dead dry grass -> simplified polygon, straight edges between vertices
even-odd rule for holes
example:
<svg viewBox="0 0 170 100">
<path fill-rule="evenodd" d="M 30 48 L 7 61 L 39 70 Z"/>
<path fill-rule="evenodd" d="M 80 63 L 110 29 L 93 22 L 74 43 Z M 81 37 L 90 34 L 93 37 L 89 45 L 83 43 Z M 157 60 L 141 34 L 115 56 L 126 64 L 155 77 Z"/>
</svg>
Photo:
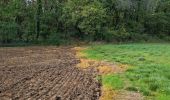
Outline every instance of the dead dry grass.
<svg viewBox="0 0 170 100">
<path fill-rule="evenodd" d="M 84 70 L 88 69 L 92 67 L 96 69 L 98 73 L 98 75 L 105 75 L 121 73 L 125 72 L 129 67 L 128 65 L 124 64 L 114 64 L 109 62 L 103 61 L 93 60 L 86 58 L 86 56 L 82 51 L 88 48 L 84 47 L 75 47 L 74 49 L 76 52 L 76 56 L 79 60 L 80 58 L 80 62 L 81 63 L 77 64 L 77 67 Z M 99 100 L 143 100 L 143 99 L 140 93 L 131 92 L 127 91 L 120 91 L 114 90 L 110 87 L 102 86 L 101 91 L 101 95 Z"/>
</svg>

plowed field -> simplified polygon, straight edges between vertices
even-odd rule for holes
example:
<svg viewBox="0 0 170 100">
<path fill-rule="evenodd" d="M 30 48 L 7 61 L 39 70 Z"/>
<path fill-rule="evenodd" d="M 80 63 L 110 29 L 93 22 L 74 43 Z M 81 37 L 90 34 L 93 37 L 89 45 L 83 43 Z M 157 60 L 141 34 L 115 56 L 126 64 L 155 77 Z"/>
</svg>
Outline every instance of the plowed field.
<svg viewBox="0 0 170 100">
<path fill-rule="evenodd" d="M 44 100 L 97 100 L 99 99 L 100 89 L 100 85 L 95 79 L 95 74 L 94 76 L 92 70 L 88 70 L 86 71 L 80 70 L 75 66 L 79 63 L 79 59 L 75 59 L 75 52 L 69 47 L 15 47 L 13 48 L 0 48 L 0 100 L 35 100 L 39 99 Z"/>
</svg>

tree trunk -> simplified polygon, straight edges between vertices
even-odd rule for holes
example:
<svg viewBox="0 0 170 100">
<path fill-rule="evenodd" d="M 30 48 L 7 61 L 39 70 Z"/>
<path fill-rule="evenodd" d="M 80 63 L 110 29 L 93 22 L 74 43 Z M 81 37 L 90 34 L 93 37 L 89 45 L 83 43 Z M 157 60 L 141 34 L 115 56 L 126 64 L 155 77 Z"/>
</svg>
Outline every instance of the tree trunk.
<svg viewBox="0 0 170 100">
<path fill-rule="evenodd" d="M 37 10 L 36 23 L 36 39 L 38 40 L 39 39 L 40 31 L 41 30 L 40 27 L 41 22 L 40 24 L 41 19 L 40 16 L 41 18 L 42 8 L 42 4 L 41 0 L 37 0 L 37 7 L 38 5 Z"/>
<path fill-rule="evenodd" d="M 82 20 L 81 19 L 77 20 L 77 21 L 75 25 L 75 28 L 78 32 L 77 36 L 78 34 L 78 38 L 83 38 L 83 34 L 84 35 L 82 31 L 81 30 L 78 25 L 80 24 L 78 23 Z"/>
<path fill-rule="evenodd" d="M 21 24 L 22 20 L 21 22 L 22 17 L 21 19 L 17 14 L 15 21 L 17 24 L 17 36 L 19 40 L 22 40 L 22 34 L 20 28 L 21 28 Z"/>
</svg>

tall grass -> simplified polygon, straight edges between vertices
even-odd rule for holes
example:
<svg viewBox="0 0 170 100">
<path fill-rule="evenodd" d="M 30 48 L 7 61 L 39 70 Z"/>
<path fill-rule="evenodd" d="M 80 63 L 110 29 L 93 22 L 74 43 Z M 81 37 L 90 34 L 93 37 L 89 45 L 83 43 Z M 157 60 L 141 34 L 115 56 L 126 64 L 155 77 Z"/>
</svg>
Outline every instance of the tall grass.
<svg viewBox="0 0 170 100">
<path fill-rule="evenodd" d="M 152 96 L 159 100 L 169 100 L 165 98 L 168 98 L 170 95 L 170 45 L 168 44 L 129 44 L 113 45 L 109 44 L 111 45 L 94 45 L 90 47 L 86 50 L 84 51 L 89 58 L 94 59 L 101 60 L 105 60 L 117 63 L 126 64 L 127 64 L 131 67 L 124 73 L 125 78 L 129 79 L 134 86 L 134 87 L 138 87 L 139 91 L 145 95 L 148 96 Z"/>
</svg>

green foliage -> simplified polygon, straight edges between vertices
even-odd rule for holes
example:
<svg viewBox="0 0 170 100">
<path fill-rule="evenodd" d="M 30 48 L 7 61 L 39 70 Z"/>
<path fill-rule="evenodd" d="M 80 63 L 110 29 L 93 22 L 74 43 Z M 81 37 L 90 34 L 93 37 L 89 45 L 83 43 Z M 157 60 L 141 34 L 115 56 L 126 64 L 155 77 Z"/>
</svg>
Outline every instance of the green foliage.
<svg viewBox="0 0 170 100">
<path fill-rule="evenodd" d="M 129 39 L 131 35 L 130 33 L 126 32 L 125 28 L 122 27 L 121 29 L 115 31 L 113 30 L 108 30 L 104 35 L 104 40 L 106 40 L 108 42 L 112 42 L 112 41 L 116 42 L 117 41 L 118 42 L 125 41 L 123 42 L 128 41 L 129 41 Z"/>
<path fill-rule="evenodd" d="M 102 25 L 104 24 L 106 19 L 106 15 L 105 10 L 100 2 L 96 1 L 91 2 L 88 0 L 81 1 L 75 0 L 69 0 L 65 5 L 63 9 L 63 13 L 64 13 L 62 17 L 63 17 L 63 20 L 65 20 L 66 26 L 74 29 L 75 28 L 81 35 L 88 34 L 95 34 L 99 33 L 102 30 L 104 26 Z"/>
<path fill-rule="evenodd" d="M 94 41 L 121 42 L 134 41 L 138 40 L 143 41 L 150 40 L 150 37 L 157 37 L 164 40 L 170 40 L 170 0 L 0 0 L 0 23 L 2 23 L 0 33 L 0 41 L 4 43 L 14 42 L 19 41 L 23 41 L 27 42 L 34 41 L 40 41 L 51 40 L 52 35 L 56 34 L 64 39 L 76 39 Z"/>
<path fill-rule="evenodd" d="M 148 33 L 151 34 L 161 34 L 159 35 L 164 34 L 165 34 L 169 35 L 170 31 L 170 22 L 169 24 L 170 20 L 170 12 L 169 14 L 163 13 L 159 13 L 151 15 L 146 18 L 145 28 Z"/>
<path fill-rule="evenodd" d="M 11 42 L 14 37 L 15 39 L 16 33 L 16 24 L 14 23 L 4 22 L 0 22 L 0 35 L 1 33 L 0 38 L 0 42 L 5 43 L 10 43 Z"/>
</svg>

